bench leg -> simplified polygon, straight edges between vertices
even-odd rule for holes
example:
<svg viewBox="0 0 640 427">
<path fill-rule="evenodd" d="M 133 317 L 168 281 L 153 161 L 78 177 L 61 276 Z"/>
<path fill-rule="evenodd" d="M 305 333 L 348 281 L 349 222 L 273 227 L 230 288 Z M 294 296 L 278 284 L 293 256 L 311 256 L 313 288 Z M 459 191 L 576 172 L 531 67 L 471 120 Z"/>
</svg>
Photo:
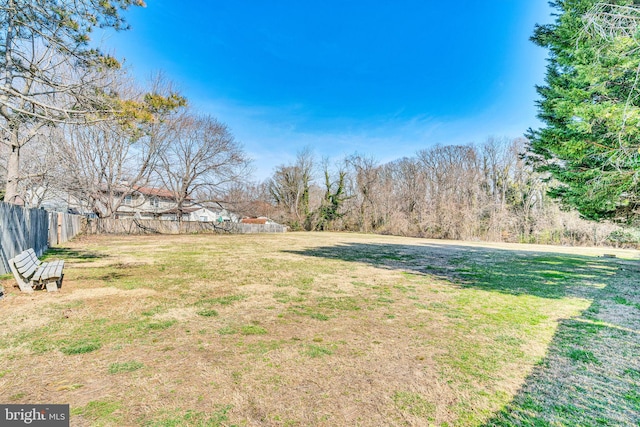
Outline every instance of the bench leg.
<svg viewBox="0 0 640 427">
<path fill-rule="evenodd" d="M 19 273 L 14 265 L 13 260 L 10 260 L 10 268 L 19 287 L 22 292 L 24 292 L 28 293 L 33 292 L 33 288 L 30 282 L 23 280 Z"/>
<path fill-rule="evenodd" d="M 19 282 L 19 287 L 21 291 L 26 293 L 30 293 L 34 292 L 34 291 L 33 287 L 28 284 L 20 284 Z"/>
<path fill-rule="evenodd" d="M 57 281 L 51 281 L 46 283 L 46 288 L 48 292 L 51 292 L 58 291 Z"/>
</svg>

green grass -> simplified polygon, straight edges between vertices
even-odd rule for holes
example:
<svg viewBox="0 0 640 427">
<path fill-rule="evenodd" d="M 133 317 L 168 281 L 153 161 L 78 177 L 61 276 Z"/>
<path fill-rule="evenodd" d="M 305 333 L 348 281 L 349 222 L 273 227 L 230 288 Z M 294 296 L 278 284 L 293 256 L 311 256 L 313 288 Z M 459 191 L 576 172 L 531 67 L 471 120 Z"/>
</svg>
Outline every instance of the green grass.
<svg viewBox="0 0 640 427">
<path fill-rule="evenodd" d="M 264 335 L 268 333 L 268 331 L 264 328 L 257 325 L 246 325 L 240 327 L 240 333 L 243 335 Z"/>
<path fill-rule="evenodd" d="M 632 302 L 621 296 L 615 296 L 613 299 L 616 303 L 624 305 L 633 307 L 640 310 L 640 303 Z"/>
<path fill-rule="evenodd" d="M 332 350 L 326 347 L 314 344 L 310 344 L 305 347 L 303 354 L 312 358 L 317 358 L 333 354 Z"/>
<path fill-rule="evenodd" d="M 288 312 L 292 313 L 299 316 L 304 316 L 309 317 L 316 320 L 325 321 L 329 320 L 332 317 L 319 311 L 320 309 L 316 306 L 311 306 L 301 305 L 295 304 L 288 307 Z"/>
<path fill-rule="evenodd" d="M 92 352 L 97 350 L 101 348 L 102 344 L 97 340 L 93 340 L 81 339 L 81 340 L 69 342 L 62 345 L 60 349 L 61 352 L 67 355 L 71 355 L 82 354 Z"/>
<path fill-rule="evenodd" d="M 510 426 L 636 425 L 640 391 L 638 302 L 637 261 L 601 258 L 571 249 L 513 248 L 353 234 L 288 233 L 283 235 L 210 236 L 95 236 L 69 243 L 54 254 L 67 260 L 65 287 L 56 296 L 38 292 L 28 297 L 10 292 L 0 323 L 0 381 L 10 389 L 10 403 L 29 402 L 42 395 L 69 403 L 79 424 L 104 426 L 359 425 Z M 56 359 L 55 376 L 46 366 Z"/>
<path fill-rule="evenodd" d="M 315 312 L 311 312 L 307 314 L 313 319 L 324 321 L 326 321 L 330 319 L 330 317 L 324 314 Z"/>
<path fill-rule="evenodd" d="M 81 407 L 72 407 L 70 413 L 72 417 L 77 416 L 81 416 L 85 419 L 91 421 L 91 425 L 96 426 L 101 426 L 116 425 L 121 418 L 115 413 L 122 408 L 122 403 L 110 400 L 94 400 Z"/>
<path fill-rule="evenodd" d="M 574 361 L 578 362 L 589 363 L 599 363 L 598 359 L 594 356 L 593 352 L 585 350 L 579 349 L 573 349 L 568 352 L 567 356 Z"/>
<path fill-rule="evenodd" d="M 406 412 L 412 415 L 432 421 L 436 410 L 436 406 L 434 403 L 430 402 L 418 393 L 406 392 L 395 392 L 392 396 L 393 401 L 400 411 Z"/>
<path fill-rule="evenodd" d="M 261 341 L 244 345 L 244 352 L 248 354 L 263 355 L 283 348 L 284 342 L 279 340 L 273 340 L 271 341 Z"/>
<path fill-rule="evenodd" d="M 189 426 L 212 427 L 233 427 L 234 425 L 228 423 L 229 418 L 227 414 L 232 407 L 231 405 L 218 405 L 217 409 L 210 413 L 188 410 L 184 412 L 178 411 L 163 411 L 158 414 L 156 419 L 143 422 L 141 425 L 145 427 L 178 427 Z"/>
<path fill-rule="evenodd" d="M 273 294 L 273 298 L 278 302 L 284 304 L 295 302 L 297 303 L 306 301 L 307 298 L 303 296 L 297 295 L 299 296 L 293 296 L 288 293 L 289 292 L 285 292 L 279 291 L 281 292 L 276 292 Z"/>
<path fill-rule="evenodd" d="M 157 332 L 167 329 L 176 324 L 177 320 L 151 320 L 148 315 L 143 314 L 139 317 L 124 320 L 120 318 L 111 319 L 107 318 L 93 318 L 85 322 L 73 323 L 59 320 L 51 322 L 45 327 L 36 329 L 28 334 L 28 341 L 29 346 L 35 354 L 44 354 L 58 349 L 66 355 L 80 354 L 94 351 L 102 347 L 104 343 L 117 344 L 126 343 L 132 339 L 138 339 L 142 337 L 148 337 L 150 332 Z M 27 338 L 24 334 L 17 334 L 14 338 L 4 344 L 8 346 L 16 345 Z M 80 339 L 74 337 L 85 337 Z"/>
<path fill-rule="evenodd" d="M 220 328 L 217 330 L 218 334 L 223 335 L 232 335 L 237 333 L 238 331 L 235 327 L 229 326 L 225 326 L 221 328 Z"/>
<path fill-rule="evenodd" d="M 204 317 L 215 317 L 219 315 L 219 314 L 216 310 L 212 309 L 207 309 L 203 310 L 197 311 L 197 314 Z"/>
<path fill-rule="evenodd" d="M 144 325 L 143 324 L 143 328 L 150 330 L 162 330 L 170 328 L 172 326 L 178 322 L 175 320 L 166 320 L 164 321 L 160 321 L 150 322 Z"/>
<path fill-rule="evenodd" d="M 624 398 L 629 402 L 636 408 L 640 409 L 640 390 L 635 388 L 625 393 Z"/>
<path fill-rule="evenodd" d="M 636 381 L 640 380 L 640 369 L 628 368 L 626 368 L 623 373 L 623 375 L 631 379 Z"/>
<path fill-rule="evenodd" d="M 135 361 L 131 361 L 127 362 L 113 363 L 109 365 L 108 372 L 111 374 L 116 374 L 135 371 L 144 367 L 143 363 Z"/>
<path fill-rule="evenodd" d="M 228 306 L 243 300 L 247 298 L 246 295 L 229 295 L 225 296 L 213 298 L 209 298 L 198 300 L 198 305 L 215 305 Z"/>
<path fill-rule="evenodd" d="M 319 297 L 316 306 L 321 309 L 335 310 L 348 311 L 357 311 L 361 309 L 361 308 L 356 298 L 350 297 Z"/>
</svg>

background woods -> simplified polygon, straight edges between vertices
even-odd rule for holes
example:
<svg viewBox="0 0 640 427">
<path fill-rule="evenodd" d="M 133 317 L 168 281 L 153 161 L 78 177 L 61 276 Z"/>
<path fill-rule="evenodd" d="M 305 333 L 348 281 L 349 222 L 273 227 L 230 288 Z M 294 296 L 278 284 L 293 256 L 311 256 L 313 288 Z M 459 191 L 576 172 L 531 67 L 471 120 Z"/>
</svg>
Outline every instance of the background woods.
<svg viewBox="0 0 640 427">
<path fill-rule="evenodd" d="M 264 212 L 295 229 L 356 231 L 435 238 L 566 244 L 622 243 L 623 237 L 630 241 L 634 237 L 610 222 L 594 223 L 581 219 L 576 212 L 560 210 L 560 205 L 546 195 L 550 182 L 546 175 L 536 172 L 522 159 L 528 141 L 523 139 L 488 138 L 482 145 L 437 146 L 418 151 L 415 155 L 384 163 L 360 154 L 351 155 L 331 166 L 325 161 L 322 168 L 317 168 L 308 149 L 302 152 L 293 164 L 279 166 L 264 186 L 270 191 L 262 193 Z"/>
</svg>

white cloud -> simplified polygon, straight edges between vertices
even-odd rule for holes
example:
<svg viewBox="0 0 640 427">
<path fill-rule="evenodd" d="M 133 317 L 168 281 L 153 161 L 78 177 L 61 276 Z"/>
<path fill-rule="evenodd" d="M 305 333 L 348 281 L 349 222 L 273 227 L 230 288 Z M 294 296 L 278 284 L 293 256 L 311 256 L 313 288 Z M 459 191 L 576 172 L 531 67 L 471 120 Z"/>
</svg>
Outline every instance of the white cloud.
<svg viewBox="0 0 640 427">
<path fill-rule="evenodd" d="M 526 117 L 533 114 L 527 110 L 523 114 L 495 105 L 472 117 L 437 119 L 427 116 L 403 117 L 401 112 L 392 116 L 364 121 L 346 118 L 312 119 L 312 115 L 301 105 L 291 105 L 278 107 L 268 106 L 244 106 L 228 102 L 206 102 L 196 106 L 198 110 L 212 114 L 227 124 L 248 153 L 254 160 L 255 178 L 260 181 L 270 176 L 276 166 L 291 163 L 299 150 L 310 145 L 318 157 L 327 157 L 335 162 L 355 152 L 371 156 L 380 162 L 386 162 L 413 155 L 419 150 L 438 144 L 443 145 L 482 143 L 490 136 L 519 138 L 529 126 L 536 126 L 537 122 Z"/>
</svg>

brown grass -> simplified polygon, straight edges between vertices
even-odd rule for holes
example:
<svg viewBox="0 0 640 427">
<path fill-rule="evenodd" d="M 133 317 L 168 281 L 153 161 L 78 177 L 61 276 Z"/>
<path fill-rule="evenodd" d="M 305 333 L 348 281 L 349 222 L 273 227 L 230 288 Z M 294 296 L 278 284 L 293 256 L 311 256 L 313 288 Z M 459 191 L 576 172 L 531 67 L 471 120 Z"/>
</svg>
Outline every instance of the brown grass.
<svg viewBox="0 0 640 427">
<path fill-rule="evenodd" d="M 64 285 L 59 293 L 20 294 L 10 278 L 3 283 L 9 295 L 0 303 L 0 403 L 70 403 L 73 426 L 208 425 L 285 426 L 482 425 L 517 395 L 538 363 L 542 361 L 561 321 L 579 316 L 590 304 L 591 280 L 606 285 L 611 278 L 595 269 L 591 277 L 572 277 L 565 291 L 538 291 L 539 282 L 524 285 L 508 275 L 493 281 L 477 275 L 484 268 L 507 271 L 510 260 L 538 256 L 581 256 L 580 263 L 616 268 L 621 260 L 596 258 L 604 250 L 451 242 L 351 234 L 288 233 L 283 235 L 83 237 L 67 244 L 57 255 L 67 260 Z M 97 350 L 76 354 L 64 354 L 64 345 L 85 339 L 101 343 Z M 128 372 L 108 373 L 112 363 L 141 362 L 142 367 Z M 624 315 L 625 306 L 604 311 L 605 318 Z M 636 252 L 607 249 L 621 257 L 636 257 Z M 522 293 L 508 290 L 527 285 Z M 217 314 L 201 315 L 204 309 Z"/>
</svg>

